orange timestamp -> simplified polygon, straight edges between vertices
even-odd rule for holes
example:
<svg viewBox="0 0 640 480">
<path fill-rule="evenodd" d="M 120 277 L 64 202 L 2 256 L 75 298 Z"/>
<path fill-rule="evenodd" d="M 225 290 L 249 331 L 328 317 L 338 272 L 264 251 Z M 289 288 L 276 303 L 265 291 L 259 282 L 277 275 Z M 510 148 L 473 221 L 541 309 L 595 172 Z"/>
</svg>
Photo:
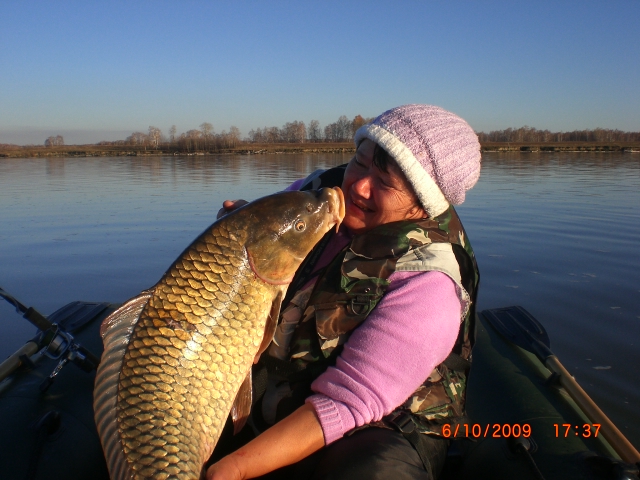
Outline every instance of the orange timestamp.
<svg viewBox="0 0 640 480">
<path fill-rule="evenodd" d="M 499 423 L 480 425 L 482 424 L 468 424 L 462 423 L 453 425 L 446 424 L 442 426 L 441 433 L 443 437 L 448 438 L 466 437 L 479 438 L 499 438 L 522 437 L 527 438 L 531 436 L 531 426 L 528 424 L 517 424 Z"/>
<path fill-rule="evenodd" d="M 573 436 L 585 438 L 593 437 L 597 437 L 601 426 L 601 424 L 592 424 L 586 423 L 581 425 L 565 424 L 554 424 L 556 438 Z"/>
</svg>

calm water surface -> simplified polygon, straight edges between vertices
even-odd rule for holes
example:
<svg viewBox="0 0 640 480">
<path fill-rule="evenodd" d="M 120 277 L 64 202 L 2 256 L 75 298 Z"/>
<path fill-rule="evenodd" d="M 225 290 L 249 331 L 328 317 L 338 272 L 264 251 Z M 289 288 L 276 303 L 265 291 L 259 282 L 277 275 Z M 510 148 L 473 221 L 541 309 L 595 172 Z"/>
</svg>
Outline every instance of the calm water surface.
<svg viewBox="0 0 640 480">
<path fill-rule="evenodd" d="M 521 304 L 543 323 L 551 336 L 553 351 L 631 441 L 640 448 L 640 384 L 636 370 L 640 354 L 640 154 L 525 153 L 484 155 L 481 179 L 458 210 L 477 254 L 481 274 L 480 309 Z M 155 283 L 178 254 L 213 221 L 223 199 L 254 199 L 280 189 L 313 170 L 347 162 L 350 157 L 339 155 L 293 155 L 126 158 L 0 159 L 0 285 L 24 303 L 48 314 L 72 300 L 122 302 Z M 5 358 L 36 332 L 6 302 L 0 302 L 0 358 Z"/>
</svg>

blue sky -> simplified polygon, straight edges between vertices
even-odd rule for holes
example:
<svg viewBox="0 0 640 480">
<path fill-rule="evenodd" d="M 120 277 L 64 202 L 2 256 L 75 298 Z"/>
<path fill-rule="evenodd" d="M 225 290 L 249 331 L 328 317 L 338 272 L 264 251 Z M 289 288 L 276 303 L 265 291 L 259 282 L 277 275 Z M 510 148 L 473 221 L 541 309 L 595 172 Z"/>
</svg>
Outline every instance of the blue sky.
<svg viewBox="0 0 640 480">
<path fill-rule="evenodd" d="M 344 115 L 372 117 L 391 107 L 407 103 L 435 103 L 464 117 L 477 132 L 525 125 L 554 131 L 601 127 L 640 131 L 640 1 L 349 1 L 52 1 L 4 1 L 0 2 L 0 143 L 41 144 L 47 136 L 62 134 L 68 144 L 123 139 L 135 130 L 146 132 L 151 124 L 166 133 L 174 123 L 179 133 L 199 127 L 202 122 L 213 123 L 216 133 L 236 125 L 244 136 L 253 128 L 317 119 L 322 127 Z"/>
</svg>

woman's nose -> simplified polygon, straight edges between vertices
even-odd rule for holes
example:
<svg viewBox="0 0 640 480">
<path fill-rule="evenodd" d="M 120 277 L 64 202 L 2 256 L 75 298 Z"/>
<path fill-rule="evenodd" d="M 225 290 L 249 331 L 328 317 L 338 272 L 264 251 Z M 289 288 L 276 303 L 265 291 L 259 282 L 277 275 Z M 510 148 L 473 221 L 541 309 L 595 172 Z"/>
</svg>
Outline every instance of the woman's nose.
<svg viewBox="0 0 640 480">
<path fill-rule="evenodd" d="M 353 182 L 352 187 L 355 192 L 359 195 L 365 198 L 369 198 L 371 189 L 371 178 L 367 175 L 366 175 L 359 178 Z"/>
</svg>

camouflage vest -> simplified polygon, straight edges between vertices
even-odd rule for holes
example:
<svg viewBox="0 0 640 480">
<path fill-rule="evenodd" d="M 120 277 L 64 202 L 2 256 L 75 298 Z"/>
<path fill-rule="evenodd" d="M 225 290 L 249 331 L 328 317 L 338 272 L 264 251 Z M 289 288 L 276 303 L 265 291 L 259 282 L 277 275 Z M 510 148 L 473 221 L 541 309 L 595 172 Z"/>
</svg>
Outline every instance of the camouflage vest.
<svg viewBox="0 0 640 480">
<path fill-rule="evenodd" d="M 304 313 L 296 323 L 285 348 L 287 360 L 292 363 L 296 371 L 305 373 L 297 376 L 307 388 L 313 380 L 335 361 L 350 334 L 372 311 L 385 293 L 390 283 L 388 278 L 395 271 L 439 271 L 448 275 L 456 284 L 462 307 L 461 327 L 452 353 L 397 410 L 409 413 L 419 431 L 438 434 L 443 424 L 456 422 L 464 413 L 465 390 L 472 344 L 473 321 L 475 316 L 475 302 L 479 277 L 473 252 L 454 207 L 435 218 L 417 221 L 402 221 L 383 225 L 356 237 L 327 267 L 317 280 L 313 289 L 293 299 L 292 303 L 303 304 Z M 337 169 L 330 169 L 328 175 L 335 175 Z M 284 309 L 283 317 L 289 313 Z"/>
</svg>

